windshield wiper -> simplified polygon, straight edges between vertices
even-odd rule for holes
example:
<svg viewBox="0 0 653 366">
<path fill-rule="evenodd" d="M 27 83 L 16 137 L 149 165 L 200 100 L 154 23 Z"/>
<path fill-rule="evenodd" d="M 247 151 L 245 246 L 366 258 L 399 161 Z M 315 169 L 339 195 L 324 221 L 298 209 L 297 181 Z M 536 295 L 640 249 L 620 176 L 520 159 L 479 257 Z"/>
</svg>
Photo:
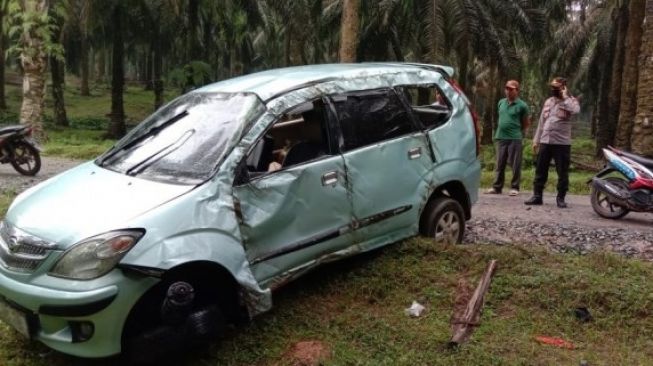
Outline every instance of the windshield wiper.
<svg viewBox="0 0 653 366">
<path fill-rule="evenodd" d="M 180 113 L 167 120 L 164 122 L 154 126 L 141 135 L 136 137 L 127 143 L 122 146 L 118 147 L 118 146 L 99 161 L 98 165 L 102 166 L 107 160 L 114 156 L 121 151 L 125 151 L 129 149 L 138 143 L 149 137 L 157 134 L 168 126 L 176 122 L 190 114 L 185 110 Z"/>
<path fill-rule="evenodd" d="M 185 143 L 195 132 L 195 129 L 186 131 L 178 140 L 164 147 L 155 153 L 135 164 L 133 166 L 126 170 L 125 174 L 127 175 L 134 176 L 140 173 L 148 167 L 154 163 L 177 149 Z"/>
</svg>

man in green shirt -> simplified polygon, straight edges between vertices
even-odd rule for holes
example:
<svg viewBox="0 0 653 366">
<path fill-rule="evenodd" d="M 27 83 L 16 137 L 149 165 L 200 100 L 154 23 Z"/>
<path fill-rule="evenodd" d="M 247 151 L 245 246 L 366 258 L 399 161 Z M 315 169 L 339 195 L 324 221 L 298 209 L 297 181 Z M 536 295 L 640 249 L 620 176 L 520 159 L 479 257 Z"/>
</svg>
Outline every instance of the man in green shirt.
<svg viewBox="0 0 653 366">
<path fill-rule="evenodd" d="M 498 102 L 498 126 L 494 138 L 496 142 L 496 157 L 495 178 L 493 183 L 493 187 L 485 192 L 489 194 L 501 194 L 503 189 L 506 164 L 510 164 L 512 168 L 512 175 L 510 195 L 514 196 L 518 195 L 520 187 L 522 154 L 522 138 L 524 137 L 526 129 L 530 123 L 530 111 L 528 106 L 524 101 L 519 98 L 519 82 L 515 80 L 510 80 L 506 82 L 505 91 L 506 98 L 502 99 Z"/>
</svg>

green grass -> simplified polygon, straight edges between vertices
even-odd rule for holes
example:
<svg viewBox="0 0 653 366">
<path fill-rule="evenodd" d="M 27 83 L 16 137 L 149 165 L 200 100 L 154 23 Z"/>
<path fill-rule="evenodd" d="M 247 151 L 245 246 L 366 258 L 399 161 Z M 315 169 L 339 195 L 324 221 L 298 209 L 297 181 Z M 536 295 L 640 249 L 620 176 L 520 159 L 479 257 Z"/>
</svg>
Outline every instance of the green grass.
<svg viewBox="0 0 653 366">
<path fill-rule="evenodd" d="M 47 156 L 55 156 L 76 159 L 87 160 L 96 157 L 111 147 L 116 140 L 103 138 L 104 131 L 90 130 L 67 128 L 58 128 L 48 130 L 49 141 L 43 145 L 43 154 Z"/>
<path fill-rule="evenodd" d="M 595 142 L 592 140 L 584 138 L 574 139 L 572 146 L 572 161 L 577 161 L 586 166 L 592 166 L 597 169 L 590 171 L 584 170 L 571 164 L 570 168 L 569 185 L 569 193 L 578 194 L 589 194 L 591 188 L 586 182 L 597 173 L 601 166 L 601 162 L 594 157 Z M 531 142 L 528 140 L 524 140 L 521 185 L 521 190 L 532 190 L 532 186 L 535 173 L 535 162 L 536 158 L 532 151 Z M 480 158 L 482 167 L 481 186 L 487 188 L 491 187 L 494 179 L 495 158 L 495 147 L 491 145 L 482 146 Z M 550 192 L 556 192 L 557 176 L 553 163 L 550 169 L 545 191 Z M 505 188 L 508 189 L 512 175 L 511 168 L 508 166 L 505 171 Z"/>
<path fill-rule="evenodd" d="M 444 247 L 425 239 L 412 239 L 375 252 L 323 267 L 274 294 L 274 310 L 257 318 L 250 324 L 229 330 L 222 342 L 216 342 L 204 351 L 185 354 L 183 365 L 291 365 L 288 351 L 296 342 L 313 340 L 321 342 L 331 350 L 331 357 L 322 364 L 329 365 L 576 365 L 586 359 L 590 365 L 647 365 L 653 360 L 653 269 L 652 264 L 604 253 L 597 253 L 585 256 L 552 254 L 532 248 L 475 245 Z M 498 268 L 489 291 L 480 324 L 469 342 L 455 351 L 444 347 L 451 335 L 450 324 L 458 280 L 465 277 L 474 287 L 490 259 L 498 259 Z M 0 365 L 68 365 L 72 358 L 55 353 L 43 358 L 44 347 L 23 341 L 11 330 L 0 333 Z M 539 335 L 560 337 L 575 344 L 577 349 L 569 350 L 538 344 L 533 338 Z M 428 307 L 423 317 L 409 318 L 402 312 L 414 299 Z M 595 318 L 591 323 L 581 323 L 573 316 L 573 309 L 585 305 Z M 84 364 L 112 364 L 114 360 Z"/>
</svg>

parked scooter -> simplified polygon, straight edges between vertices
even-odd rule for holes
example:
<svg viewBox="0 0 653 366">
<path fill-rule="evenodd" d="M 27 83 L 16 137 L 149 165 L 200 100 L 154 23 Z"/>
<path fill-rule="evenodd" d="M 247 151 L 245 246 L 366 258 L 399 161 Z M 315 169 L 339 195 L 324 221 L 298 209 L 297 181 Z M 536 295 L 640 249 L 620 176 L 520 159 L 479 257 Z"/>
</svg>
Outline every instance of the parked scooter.
<svg viewBox="0 0 653 366">
<path fill-rule="evenodd" d="M 40 150 L 35 142 L 31 139 L 32 130 L 30 127 L 21 125 L 14 125 L 0 128 L 0 164 L 10 163 L 16 171 L 23 175 L 32 176 L 36 175 L 40 171 L 41 165 Z"/>
<path fill-rule="evenodd" d="M 653 212 L 653 160 L 619 150 L 609 146 L 603 149 L 603 153 L 607 161 L 606 167 L 587 182 L 592 184 L 591 191 L 591 203 L 595 212 L 604 218 L 619 219 L 631 211 L 638 212 Z M 620 173 L 619 177 L 610 174 L 615 172 Z"/>
</svg>

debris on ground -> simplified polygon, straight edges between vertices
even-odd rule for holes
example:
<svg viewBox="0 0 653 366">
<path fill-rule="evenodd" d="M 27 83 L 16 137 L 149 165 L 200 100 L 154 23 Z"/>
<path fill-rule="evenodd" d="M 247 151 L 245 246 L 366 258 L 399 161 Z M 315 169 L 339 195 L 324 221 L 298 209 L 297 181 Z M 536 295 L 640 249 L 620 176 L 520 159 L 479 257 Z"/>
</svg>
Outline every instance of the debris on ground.
<svg viewBox="0 0 653 366">
<path fill-rule="evenodd" d="M 417 317 L 421 316 L 425 309 L 425 307 L 416 301 L 413 301 L 411 306 L 408 308 L 404 309 L 405 314 L 412 317 Z"/>
<path fill-rule="evenodd" d="M 544 336 L 536 336 L 535 339 L 540 343 L 555 346 L 560 348 L 571 349 L 573 349 L 572 350 L 576 348 L 574 344 L 561 338 Z"/>
<path fill-rule="evenodd" d="M 589 310 L 585 307 L 578 307 L 574 309 L 574 313 L 577 319 L 582 322 L 589 322 L 593 320 L 593 318 Z"/>
<path fill-rule="evenodd" d="M 465 342 L 470 338 L 473 331 L 480 321 L 480 314 L 482 310 L 484 302 L 484 297 L 489 288 L 491 280 L 496 268 L 497 260 L 491 260 L 487 267 L 467 305 L 466 309 L 461 317 L 456 317 L 452 319 L 452 330 L 453 334 L 448 346 L 457 346 Z M 456 308 L 453 313 L 456 314 Z"/>
</svg>

